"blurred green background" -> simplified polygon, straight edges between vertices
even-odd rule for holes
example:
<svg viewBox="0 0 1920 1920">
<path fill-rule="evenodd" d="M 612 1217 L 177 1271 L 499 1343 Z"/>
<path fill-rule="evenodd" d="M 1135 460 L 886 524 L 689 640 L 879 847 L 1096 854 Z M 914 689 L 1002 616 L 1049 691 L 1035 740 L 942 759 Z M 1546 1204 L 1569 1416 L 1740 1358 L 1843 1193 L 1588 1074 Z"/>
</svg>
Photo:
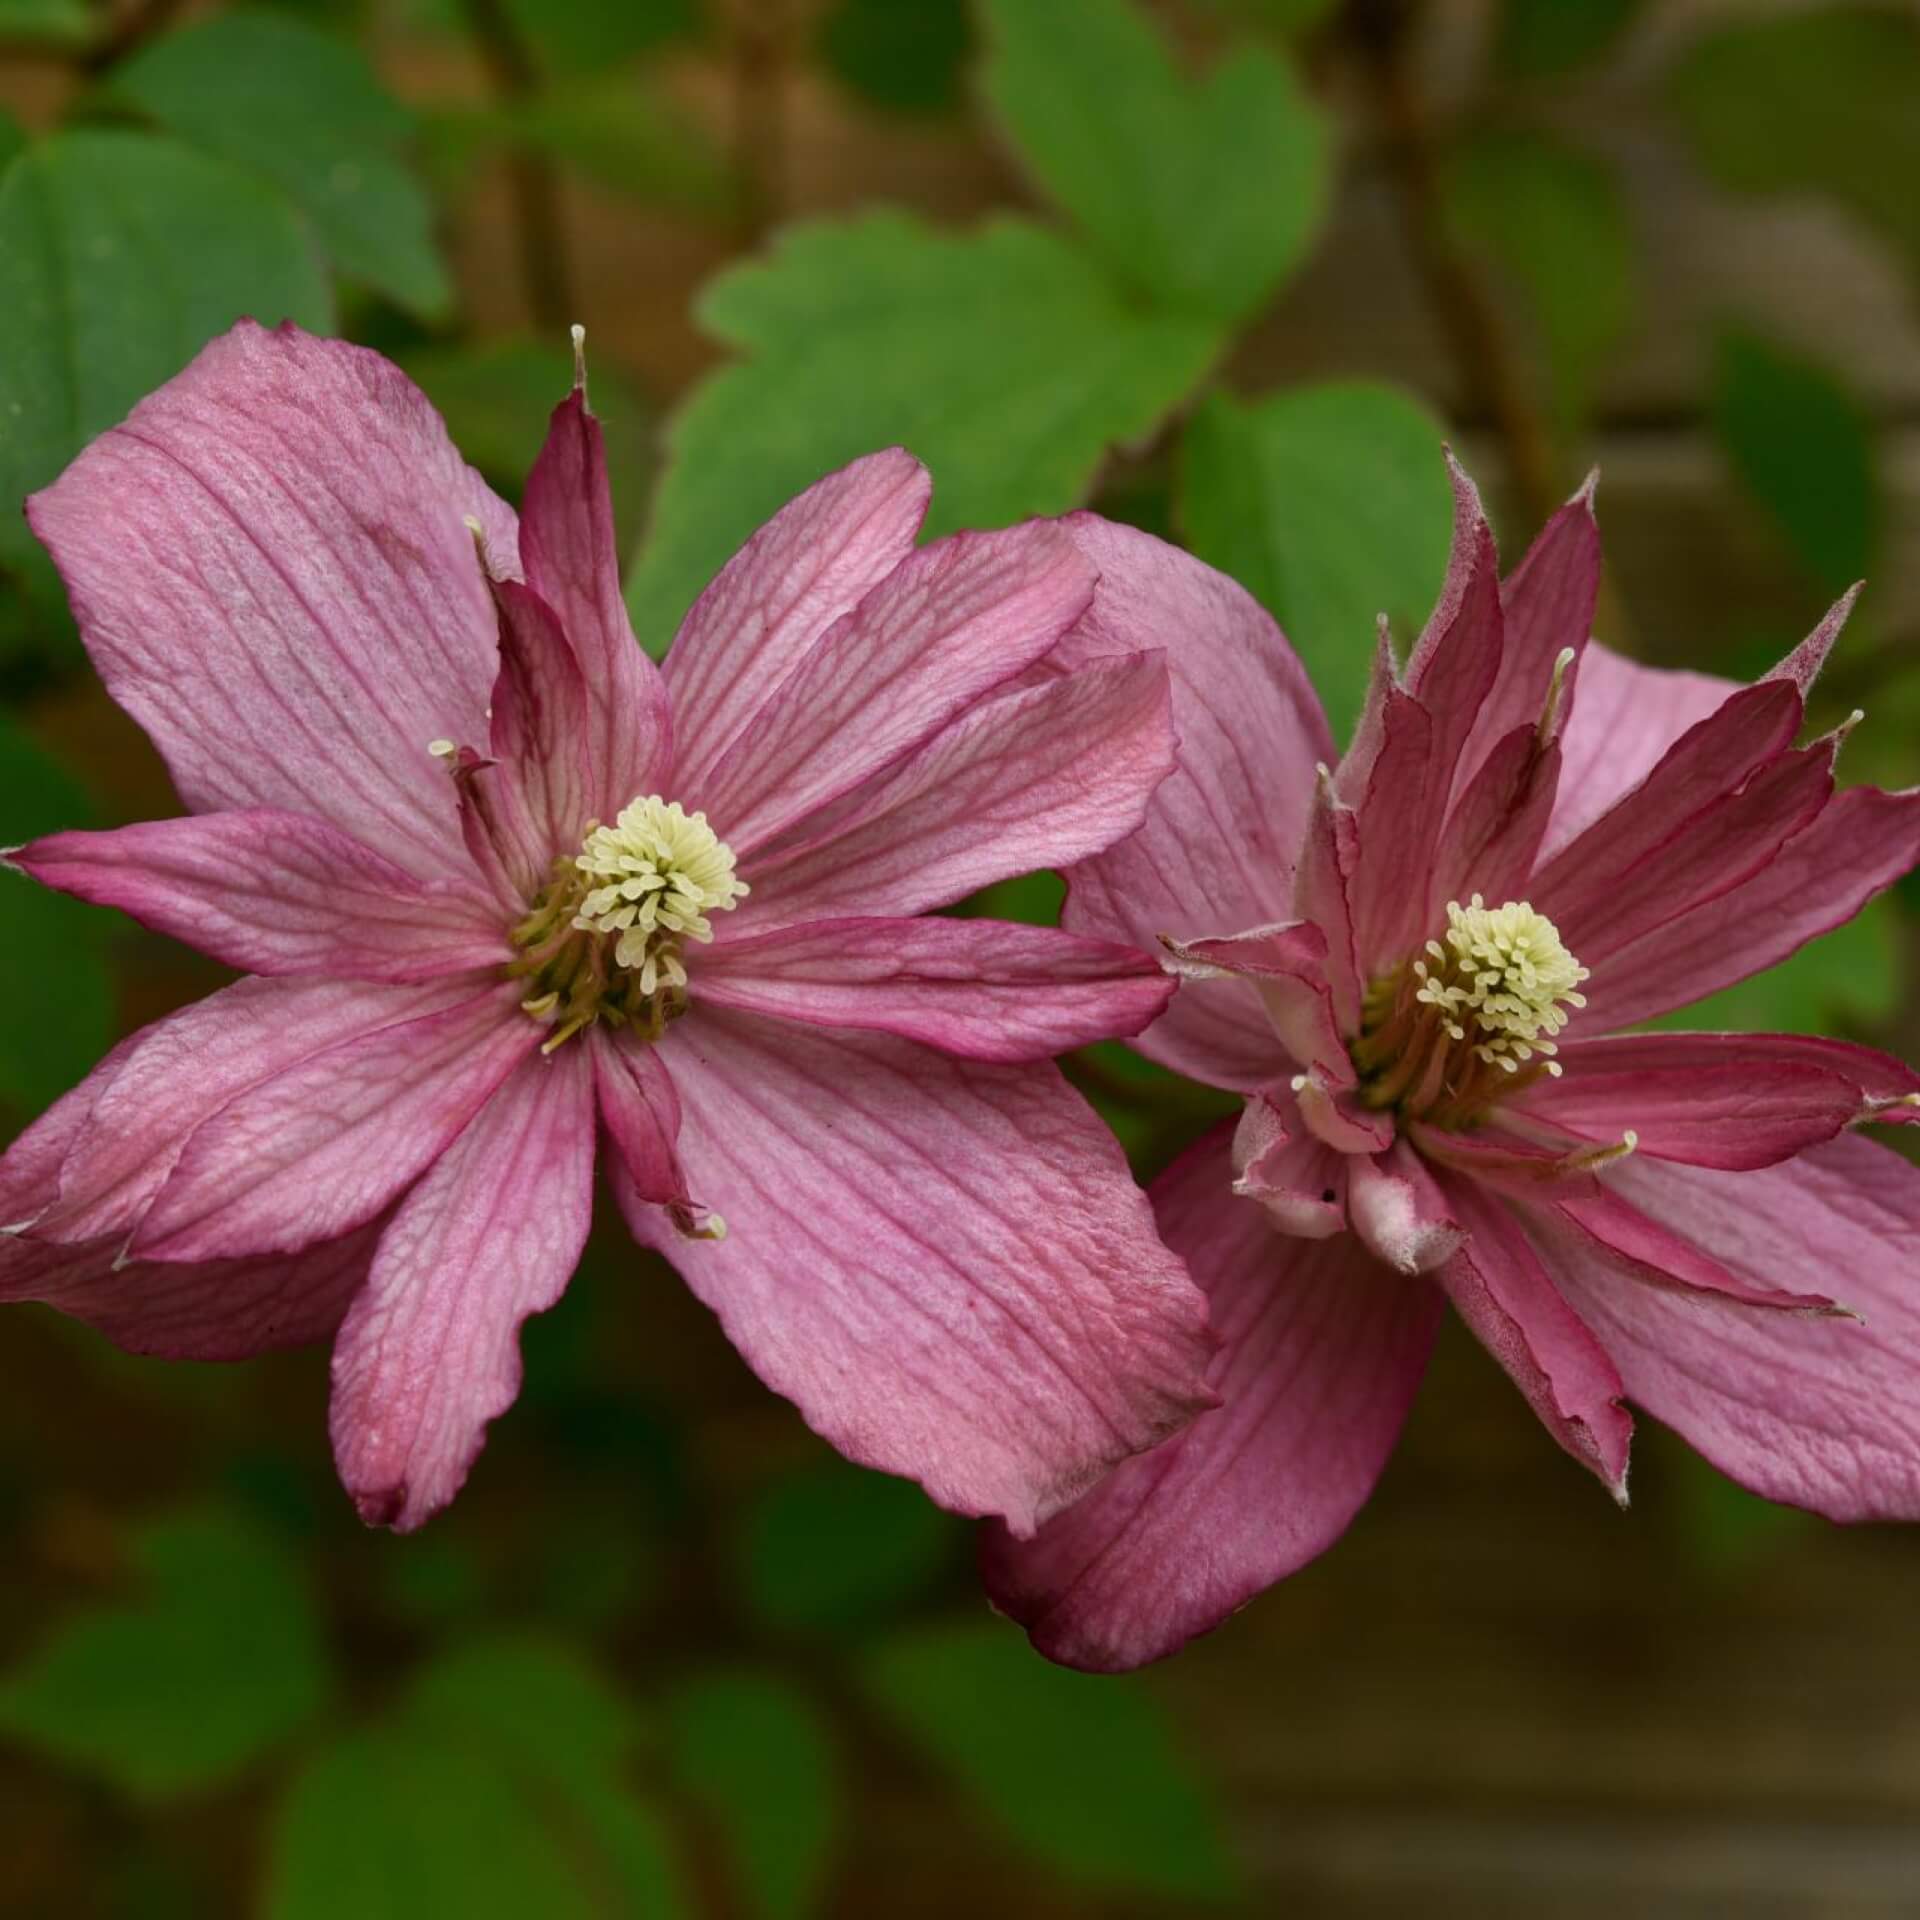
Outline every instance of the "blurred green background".
<svg viewBox="0 0 1920 1920">
<path fill-rule="evenodd" d="M 1697 0 L 322 0 L 242 8 L 143 0 L 0 0 L 0 498 L 18 500 L 241 312 L 342 332 L 400 358 L 494 482 L 511 495 L 569 378 L 565 326 L 586 323 L 643 640 L 659 651 L 704 578 L 770 510 L 830 465 L 896 439 L 930 461 L 939 529 L 1094 504 L 1180 540 L 1246 582 L 1287 626 L 1343 728 L 1359 697 L 1376 610 L 1415 629 L 1445 552 L 1444 435 L 1483 480 L 1510 555 L 1597 460 L 1610 567 L 1601 634 L 1640 655 L 1747 676 L 1786 649 L 1854 577 L 1873 582 L 1821 692 L 1823 723 L 1865 707 L 1845 769 L 1888 785 L 1920 779 L 1920 20 L 1912 7 Z M 757 1385 L 671 1275 L 612 1232 L 596 1243 L 564 1306 L 528 1328 L 526 1388 L 454 1509 L 407 1541 L 361 1531 L 332 1477 L 322 1353 L 222 1369 L 134 1361 L 34 1307 L 0 1319 L 0 1911 L 10 1916 L 718 1916 L 1909 1915 L 1920 1897 L 1920 1537 L 1834 1528 L 1751 1501 L 1646 1427 L 1627 1518 L 1551 1446 L 1478 1350 L 1451 1337 L 1381 1493 L 1337 1551 L 1164 1669 L 1108 1683 L 1047 1668 L 977 1598 L 967 1529 L 905 1486 L 844 1467 Z M 50 570 L 10 508 L 0 516 L 0 841 L 173 811 L 159 763 L 90 677 Z M 12 882 L 0 892 L 0 1138 L 83 1074 L 113 1037 L 218 984 L 217 969 L 120 921 Z M 1911 889 L 1708 1012 L 1727 1024 L 1825 1029 L 1920 1054 L 1920 896 Z M 1221 1109 L 1105 1048 L 1070 1064 L 1148 1175 Z M 976 904 L 1044 917 L 1058 892 L 1044 876 Z"/>
</svg>

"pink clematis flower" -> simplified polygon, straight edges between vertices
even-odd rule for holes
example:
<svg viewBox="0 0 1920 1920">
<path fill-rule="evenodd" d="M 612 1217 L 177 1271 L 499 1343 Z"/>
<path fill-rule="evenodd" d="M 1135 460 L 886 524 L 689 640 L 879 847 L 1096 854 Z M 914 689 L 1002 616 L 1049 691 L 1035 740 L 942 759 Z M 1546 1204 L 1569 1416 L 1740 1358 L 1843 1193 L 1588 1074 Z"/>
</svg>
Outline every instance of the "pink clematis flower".
<svg viewBox="0 0 1920 1920">
<path fill-rule="evenodd" d="M 918 1478 L 938 1501 L 1025 1531 L 1209 1401 L 1203 1299 L 1165 1248 L 1116 1148 L 1048 1056 L 1153 1019 L 1169 989 L 1153 959 L 1104 940 L 977 920 L 916 917 L 1003 876 L 1088 855 L 1133 830 L 1172 759 L 1166 668 L 1149 649 L 1081 664 L 1059 651 L 1093 594 L 1094 569 L 1059 530 L 1037 526 L 914 547 L 930 483 L 909 455 L 884 451 L 820 481 L 759 532 L 705 591 L 660 669 L 635 646 L 621 600 L 599 432 L 579 390 L 559 408 L 516 518 L 460 460 L 424 396 L 376 354 L 250 323 L 216 342 L 30 503 L 107 687 L 159 746 L 192 815 L 101 833 L 57 833 L 11 854 L 36 880 L 124 910 L 252 976 L 130 1039 L 0 1161 L 0 1297 L 44 1300 L 146 1353 L 225 1358 L 334 1335 L 332 1434 L 341 1475 L 368 1521 L 411 1529 L 452 1497 L 518 1382 L 517 1327 L 567 1286 L 588 1231 L 597 1150 L 635 1238 L 669 1256 L 762 1377 L 853 1459 Z"/>
<path fill-rule="evenodd" d="M 1087 626 L 1117 652 L 1169 633 L 1182 761 L 1137 835 L 1075 870 L 1065 923 L 1088 937 L 1166 941 L 1183 990 L 1139 1046 L 1170 1068 L 1244 1095 L 1243 1117 L 1195 1145 L 1153 1188 L 1161 1229 L 1207 1290 L 1222 1346 L 1210 1376 L 1225 1404 L 1022 1543 L 988 1531 L 989 1588 L 1052 1658 L 1098 1670 L 1163 1656 L 1326 1548 L 1365 1502 L 1402 1426 L 1448 1304 L 1488 1348 L 1559 1443 L 1624 1502 L 1633 1401 L 1750 1489 L 1842 1519 L 1920 1516 L 1920 1169 L 1851 1130 L 1862 1120 L 1915 1120 L 1920 1076 L 1863 1047 L 1797 1036 L 1621 1032 L 1771 965 L 1849 916 L 1920 858 L 1920 792 L 1834 791 L 1835 736 L 1798 748 L 1805 692 L 1845 618 L 1845 603 L 1775 672 L 1752 687 L 1634 665 L 1588 640 L 1601 559 L 1588 493 L 1569 503 L 1505 582 L 1475 492 L 1456 469 L 1457 535 L 1442 598 L 1402 674 L 1384 645 L 1354 746 L 1336 771 L 1321 709 L 1282 634 L 1237 586 L 1171 547 L 1088 517 L 1066 523 L 1102 576 Z"/>
</svg>

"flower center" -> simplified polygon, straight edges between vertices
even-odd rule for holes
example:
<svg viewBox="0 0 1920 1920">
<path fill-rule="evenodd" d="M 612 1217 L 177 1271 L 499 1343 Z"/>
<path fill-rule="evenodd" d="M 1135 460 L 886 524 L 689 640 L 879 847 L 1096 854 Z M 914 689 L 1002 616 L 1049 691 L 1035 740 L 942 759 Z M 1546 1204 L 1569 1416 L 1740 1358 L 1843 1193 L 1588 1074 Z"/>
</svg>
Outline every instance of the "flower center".
<svg viewBox="0 0 1920 1920">
<path fill-rule="evenodd" d="M 551 882 L 538 894 L 510 937 L 520 954 L 508 971 L 530 982 L 522 1010 L 555 1028 L 544 1049 L 550 1052 L 599 1018 L 634 1029 L 650 1042 L 687 1007 L 683 942 L 711 942 L 710 912 L 731 909 L 750 889 L 735 877 L 735 856 L 709 827 L 704 813 L 687 814 L 679 804 L 651 794 L 633 800 L 610 826 L 591 822 L 580 853 L 555 859 Z"/>
<path fill-rule="evenodd" d="M 1397 1108 L 1447 1127 L 1469 1124 L 1504 1093 L 1544 1073 L 1559 1075 L 1554 1038 L 1585 1000 L 1577 989 L 1589 974 L 1565 948 L 1553 923 L 1522 901 L 1490 909 L 1476 893 L 1466 906 L 1449 902 L 1444 940 L 1429 940 L 1423 954 L 1368 987 L 1362 1010 L 1362 1031 L 1352 1050 L 1365 1105 Z"/>
</svg>

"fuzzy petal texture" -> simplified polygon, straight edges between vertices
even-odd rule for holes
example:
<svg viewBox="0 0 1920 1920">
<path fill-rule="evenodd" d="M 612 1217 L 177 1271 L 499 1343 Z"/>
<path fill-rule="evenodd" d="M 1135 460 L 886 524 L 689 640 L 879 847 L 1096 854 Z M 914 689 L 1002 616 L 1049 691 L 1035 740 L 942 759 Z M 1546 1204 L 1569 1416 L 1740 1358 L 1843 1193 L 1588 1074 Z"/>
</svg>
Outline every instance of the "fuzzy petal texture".
<svg viewBox="0 0 1920 1920">
<path fill-rule="evenodd" d="M 983 1547 L 983 1568 L 993 1602 L 1027 1628 L 1036 1648 L 1058 1662 L 1095 1671 L 1122 1671 L 1169 1654 L 1332 1545 L 1368 1498 L 1396 1441 L 1426 1366 L 1444 1304 L 1434 1287 L 1387 1273 L 1344 1237 L 1309 1243 L 1275 1236 L 1260 1208 L 1223 1199 L 1230 1170 L 1227 1129 L 1219 1129 L 1155 1182 L 1154 1200 L 1163 1235 L 1204 1285 L 1221 1347 L 1208 1374 L 1224 1405 L 1154 1452 L 1121 1467 L 1028 1542 L 991 1528 Z"/>
<path fill-rule="evenodd" d="M 687 806 L 705 805 L 705 782 L 730 747 L 764 710 L 815 643 L 910 555 L 931 495 L 931 478 L 904 449 L 894 448 L 865 457 L 819 481 L 788 504 L 747 542 L 694 603 L 662 668 L 673 703 L 678 790 Z"/>
<path fill-rule="evenodd" d="M 577 389 L 552 415 L 548 436 L 526 482 L 519 528 L 519 551 L 527 584 L 553 612 L 581 661 L 591 716 L 578 744 L 589 787 L 588 813 L 607 820 L 636 795 L 667 789 L 672 769 L 671 719 L 662 671 L 635 641 L 621 590 L 621 569 L 601 427 L 588 407 L 584 389 Z"/>
<path fill-rule="evenodd" d="M 917 751 L 807 824 L 807 831 L 757 854 L 751 872 L 752 893 L 718 931 L 723 939 L 778 925 L 841 914 L 902 915 L 945 906 L 999 880 L 1077 860 L 1113 845 L 1142 824 L 1154 790 L 1175 764 L 1166 669 L 1159 653 L 1108 661 L 982 702 Z"/>
<path fill-rule="evenodd" d="M 6 859 L 43 884 L 97 904 L 118 907 L 149 928 L 170 935 L 235 968 L 259 975 L 323 975 L 331 978 L 408 982 L 499 964 L 509 955 L 497 910 L 478 880 L 420 880 L 320 819 L 270 810 L 249 810 L 138 823 L 106 832 L 58 832 L 12 851 Z"/>
<path fill-rule="evenodd" d="M 1271 617 L 1238 584 L 1153 536 L 1082 514 L 1060 523 L 1100 572 L 1093 603 L 1074 637 L 1085 650 L 1123 653 L 1166 647 L 1180 757 L 1177 769 L 1156 789 L 1141 831 L 1073 869 L 1063 924 L 1077 933 L 1152 948 L 1159 935 L 1188 939 L 1292 919 L 1292 868 L 1312 803 L 1314 766 L 1335 756 L 1325 716 L 1300 663 Z M 1256 997 L 1240 983 L 1224 980 L 1186 986 L 1141 1044 L 1141 1051 L 1179 1072 L 1222 1086 L 1250 1088 L 1271 1074 L 1245 1070 L 1245 1050 L 1272 1050 Z"/>
<path fill-rule="evenodd" d="M 1131 947 L 1081 938 L 1049 928 L 979 919 L 833 919 L 726 943 L 701 959 L 695 990 L 697 1002 L 832 1027 L 890 1032 L 964 1058 L 1007 1062 L 1040 1061 L 1098 1040 L 1134 1035 L 1160 1014 L 1176 985 L 1149 956 Z"/>
<path fill-rule="evenodd" d="M 1633 1422 L 1622 1400 L 1626 1389 L 1611 1359 L 1556 1286 L 1526 1238 L 1518 1219 L 1496 1198 L 1465 1180 L 1450 1186 L 1452 1210 L 1469 1235 L 1463 1247 L 1434 1276 L 1463 1321 L 1514 1382 L 1549 1433 L 1624 1505 Z"/>
<path fill-rule="evenodd" d="M 1071 543 L 1052 527 L 1031 523 L 999 532 L 957 534 L 911 554 L 819 640 L 706 776 L 682 795 L 702 807 L 741 859 L 851 791 L 933 737 L 995 688 L 1016 678 L 1047 654 L 1088 605 L 1094 586 L 1092 571 Z"/>
<path fill-rule="evenodd" d="M 1166 1437 L 1206 1404 L 1204 1304 L 1180 1262 L 1163 1249 L 1112 1136 L 1052 1068 L 953 1061 L 890 1035 L 820 1031 L 740 1013 L 708 1011 L 670 1029 L 658 1048 L 681 1094 L 680 1154 L 693 1195 L 725 1218 L 724 1239 L 687 1241 L 661 1216 L 638 1218 L 635 1231 L 671 1259 L 764 1381 L 797 1403 L 810 1424 L 856 1462 L 917 1478 L 937 1501 L 962 1512 L 1001 1515 L 1022 1534 L 1083 1492 L 1113 1463 Z"/>
<path fill-rule="evenodd" d="M 365 1522 L 410 1532 L 452 1500 L 483 1445 L 486 1424 L 511 1406 L 520 1386 L 519 1330 L 526 1317 L 551 1307 L 566 1289 L 585 1243 L 592 1215 L 594 1060 L 579 1047 L 524 1059 L 496 1096 L 404 1200 L 380 1242 L 369 1279 L 349 1310 L 335 1347 L 330 1427 L 340 1476 Z"/>
<path fill-rule="evenodd" d="M 513 553 L 513 517 L 457 455 L 426 398 L 387 360 L 357 347 L 242 322 L 97 441 L 29 504 L 29 520 L 61 568 L 85 642 L 111 694 L 153 737 L 191 811 L 274 807 L 323 817 L 418 877 L 458 877 L 463 867 L 450 784 L 426 747 L 434 738 L 481 739 L 497 646 L 487 584 L 464 518 L 479 518 L 491 549 Z"/>
<path fill-rule="evenodd" d="M 348 1231 L 382 1210 L 448 1148 L 516 1065 L 539 1046 L 543 1030 L 518 1011 L 518 985 L 489 985 L 439 1012 L 354 1038 L 304 1059 L 234 1098 L 194 1132 L 133 1238 L 136 1258 L 200 1260 L 303 1248 Z"/>
<path fill-rule="evenodd" d="M 1766 1167 L 1830 1138 L 1860 1120 L 1920 1121 L 1920 1074 L 1891 1056 L 1844 1042 L 1805 1036 L 1719 1033 L 1652 1033 L 1573 1043 L 1561 1049 L 1562 1077 L 1538 1080 L 1509 1103 L 1510 1111 L 1540 1120 L 1577 1139 L 1606 1144 L 1633 1130 L 1641 1154 L 1733 1171 Z"/>
<path fill-rule="evenodd" d="M 1920 1314 L 1912 1279 L 1920 1263 L 1920 1169 L 1870 1140 L 1844 1136 L 1763 1173 L 1734 1174 L 1646 1161 L 1623 1165 L 1614 1177 L 1634 1203 L 1754 1280 L 1832 1281 L 1862 1314 L 1862 1321 L 1781 1315 L 1721 1297 L 1648 1288 L 1608 1267 L 1571 1236 L 1536 1222 L 1531 1231 L 1546 1266 L 1619 1367 L 1628 1395 L 1736 1481 L 1761 1495 L 1847 1521 L 1920 1518 Z"/>
</svg>

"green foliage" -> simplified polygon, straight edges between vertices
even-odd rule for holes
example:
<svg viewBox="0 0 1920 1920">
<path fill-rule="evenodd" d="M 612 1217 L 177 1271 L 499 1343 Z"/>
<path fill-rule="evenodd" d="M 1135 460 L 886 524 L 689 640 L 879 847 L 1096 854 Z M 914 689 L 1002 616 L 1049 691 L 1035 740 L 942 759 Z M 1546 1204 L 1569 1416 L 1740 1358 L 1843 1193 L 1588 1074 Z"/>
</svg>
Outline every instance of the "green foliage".
<svg viewBox="0 0 1920 1920">
<path fill-rule="evenodd" d="M 1613 45 L 1641 10 L 1641 0 L 1502 0 L 1496 39 L 1496 57 L 1502 69 L 1519 79 L 1530 80 L 1562 73 L 1602 54 Z"/>
<path fill-rule="evenodd" d="M 806 1698 L 775 1675 L 743 1668 L 710 1671 L 683 1684 L 670 1702 L 669 1731 L 673 1765 L 683 1790 L 700 1805 L 720 1834 L 742 1910 L 758 1920 L 800 1920 L 819 1912 L 843 1813 L 838 1761 L 829 1731 Z"/>
<path fill-rule="evenodd" d="M 440 1913 L 509 1920 L 537 1913 L 544 1920 L 674 1920 L 689 1912 L 666 1834 L 656 1811 L 633 1793 L 624 1777 L 638 1734 L 627 1707 L 578 1655 L 562 1644 L 524 1637 L 478 1640 L 441 1657 L 422 1674 L 396 1718 L 329 1743 L 299 1774 L 275 1821 L 266 1910 L 270 1920 L 379 1920 Z"/>
<path fill-rule="evenodd" d="M 211 1508 L 172 1515 L 138 1530 L 130 1544 L 139 1590 L 126 1604 L 77 1613 L 0 1685 L 0 1731 L 135 1795 L 156 1798 L 216 1786 L 233 1779 L 310 1721 L 326 1702 L 330 1682 L 307 1590 L 298 1565 L 276 1541 L 236 1511 Z"/>
<path fill-rule="evenodd" d="M 11 114 L 0 108 L 0 174 L 4 173 L 6 167 L 26 149 L 28 143 L 25 131 Z"/>
<path fill-rule="evenodd" d="M 115 130 L 60 134 L 29 149 L 0 176 L 0 499 L 18 500 L 52 479 L 87 440 L 118 421 L 137 400 L 172 376 L 208 340 L 247 313 L 267 324 L 287 317 L 324 332 L 333 319 L 328 289 L 300 219 L 278 194 L 243 171 L 165 138 Z M 0 568 L 39 563 L 25 525 L 11 512 L 0 515 Z"/>
<path fill-rule="evenodd" d="M 563 75 L 600 73 L 697 32 L 702 23 L 702 0 L 563 0 L 504 0 L 509 17 L 549 71 Z"/>
<path fill-rule="evenodd" d="M 53 48 L 79 48 L 92 38 L 95 29 L 93 16 L 85 0 L 0 0 L 0 38 L 44 44 Z"/>
<path fill-rule="evenodd" d="M 1863 409 L 1837 377 L 1812 360 L 1783 349 L 1746 330 L 1729 328 L 1719 337 L 1711 409 L 1716 432 L 1744 487 L 1768 514 L 1810 576 L 1828 593 L 1836 595 L 1869 572 L 1877 542 L 1879 503 L 1871 428 Z"/>
<path fill-rule="evenodd" d="M 455 444 L 498 490 L 516 500 L 546 435 L 551 414 L 572 390 L 573 364 L 569 346 L 498 338 L 478 346 L 430 347 L 400 354 L 399 362 L 444 416 Z M 652 467 L 653 429 L 650 413 L 632 387 L 614 368 L 594 361 L 589 338 L 589 391 L 591 408 L 601 421 L 617 523 L 623 538 L 629 538 L 644 504 Z"/>
<path fill-rule="evenodd" d="M 1042 188 L 1074 220 L 1111 271 L 1155 302 L 1231 321 L 1250 314 L 1302 258 L 1319 228 L 1328 193 L 1329 144 L 1324 123 L 1281 57 L 1267 48 L 1247 48 L 1224 60 L 1203 82 L 1186 79 L 1134 0 L 979 0 L 991 47 L 984 80 L 990 101 Z"/>
<path fill-rule="evenodd" d="M 1751 193 L 1818 192 L 1830 196 L 1879 228 L 1902 252 L 1910 272 L 1920 276 L 1920 116 L 1920 24 L 1907 9 L 1845 6 L 1815 9 L 1729 25 L 1699 41 L 1675 67 L 1670 84 L 1670 105 L 1702 165 L 1726 188 Z"/>
<path fill-rule="evenodd" d="M 1594 379 L 1624 333 L 1634 308 L 1633 240 L 1624 200 L 1610 167 L 1548 134 L 1490 129 L 1467 140 L 1453 154 L 1446 181 L 1448 210 L 1463 241 L 1489 256 L 1521 296 L 1547 362 L 1555 415 L 1563 436 L 1576 434 L 1586 412 Z"/>
<path fill-rule="evenodd" d="M 900 213 L 880 213 L 849 222 L 814 222 L 787 231 L 770 258 L 729 269 L 704 290 L 697 312 L 707 331 L 750 356 L 706 380 L 677 416 L 648 538 L 629 584 L 629 600 L 643 643 L 662 652 L 694 597 L 741 542 L 787 500 L 826 472 L 878 447 L 901 442 L 926 461 L 937 478 L 930 530 L 1002 525 L 1030 514 L 1059 512 L 1081 501 L 1107 448 L 1148 434 L 1196 383 L 1223 344 L 1220 331 L 1208 323 L 1142 312 L 1124 303 L 1097 269 L 1066 243 L 1024 222 L 1002 219 L 966 236 L 943 235 Z"/>
<path fill-rule="evenodd" d="M 710 136 L 647 83 L 644 76 L 617 73 L 608 79 L 571 81 L 565 90 L 511 102 L 438 108 L 426 123 L 434 169 L 451 195 L 469 183 L 480 160 L 515 148 L 544 153 L 597 187 L 632 199 L 665 202 L 709 212 L 725 207 L 734 189 Z"/>
<path fill-rule="evenodd" d="M 924 113 L 948 110 L 960 101 L 962 70 L 973 49 L 966 0 L 917 0 L 903 7 L 898 0 L 839 0 L 821 26 L 819 46 L 828 68 L 850 89 L 878 105 L 899 111 Z"/>
<path fill-rule="evenodd" d="M 1694 1004 L 1659 1017 L 1650 1024 L 1665 1029 L 1826 1033 L 1874 1030 L 1894 1013 L 1900 998 L 1900 962 L 1897 920 L 1887 903 L 1875 901 L 1851 921 L 1807 944 L 1779 965 Z"/>
<path fill-rule="evenodd" d="M 744 1510 L 733 1546 L 738 1582 L 744 1601 L 760 1621 L 776 1629 L 854 1633 L 923 1590 L 954 1556 L 960 1524 L 937 1508 L 911 1483 L 835 1461 L 769 1486 Z"/>
<path fill-rule="evenodd" d="M 6 928 L 0 958 L 0 1098 L 25 1113 L 36 1112 L 81 1078 L 106 1050 L 113 1036 L 112 992 L 104 955 L 104 934 L 114 917 L 46 889 L 14 872 L 0 871 L 0 921 Z M 21 731 L 0 714 L 0 845 L 18 845 L 45 832 L 88 825 L 92 809 L 78 782 Z"/>
<path fill-rule="evenodd" d="M 1274 614 L 1308 667 L 1339 741 L 1359 711 L 1373 657 L 1376 615 L 1386 611 L 1402 633 L 1416 630 L 1426 618 L 1443 576 L 1451 526 L 1451 496 L 1440 451 L 1445 431 L 1422 407 L 1397 389 L 1355 380 L 1298 389 L 1245 405 L 1216 392 L 1197 409 L 1184 440 L 1180 513 L 1193 552 L 1238 579 Z"/>
<path fill-rule="evenodd" d="M 1192 1900 L 1215 1899 L 1231 1891 L 1233 1876 L 1203 1793 L 1174 1746 L 1164 1719 L 1137 1683 L 1073 1673 L 1044 1663 L 1006 1626 L 983 1622 L 922 1628 L 882 1642 L 863 1661 L 862 1678 L 874 1706 L 952 1775 L 966 1795 L 1026 1851 L 1073 1880 Z"/>
<path fill-rule="evenodd" d="M 1325 22 L 1336 10 L 1340 0 L 1209 0 L 1214 7 L 1238 15 L 1250 25 L 1288 35 L 1303 34 Z"/>
<path fill-rule="evenodd" d="M 443 315 L 451 300 L 451 287 L 432 236 L 432 211 L 425 192 L 400 159 L 413 126 L 410 115 L 382 89 L 365 57 L 351 44 L 281 15 L 243 10 L 225 13 L 160 38 L 113 74 L 111 93 L 183 139 L 272 182 L 310 218 L 336 268 L 429 319 Z"/>
</svg>

